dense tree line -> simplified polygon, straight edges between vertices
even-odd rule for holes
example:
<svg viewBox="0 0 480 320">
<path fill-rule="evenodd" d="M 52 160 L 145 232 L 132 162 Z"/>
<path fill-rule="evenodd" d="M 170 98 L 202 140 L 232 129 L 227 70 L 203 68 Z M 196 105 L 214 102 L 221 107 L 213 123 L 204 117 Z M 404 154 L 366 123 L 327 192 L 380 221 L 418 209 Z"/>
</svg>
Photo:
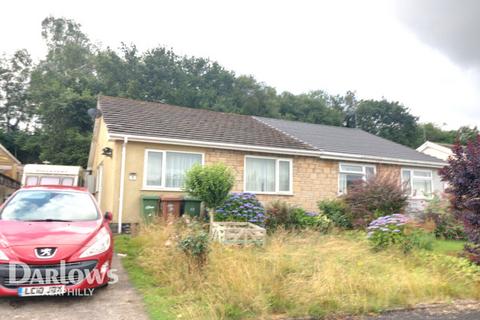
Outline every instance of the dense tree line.
<svg viewBox="0 0 480 320">
<path fill-rule="evenodd" d="M 250 76 L 237 75 L 215 62 L 203 58 L 180 56 L 164 46 L 140 53 L 134 45 L 122 45 L 119 50 L 105 49 L 95 46 L 75 21 L 61 18 L 48 17 L 42 23 L 42 35 L 48 50 L 46 57 L 34 64 L 26 50 L 20 50 L 0 60 L 0 141 L 24 163 L 47 161 L 57 164 L 86 165 L 93 123 L 87 114 L 87 110 L 96 106 L 96 96 L 101 94 L 167 103 L 196 108 L 263 116 L 338 126 L 358 127 L 372 133 L 411 147 L 416 147 L 427 139 L 452 144 L 457 136 L 457 131 L 445 131 L 431 123 L 419 125 L 418 120 L 402 103 L 383 100 L 357 100 L 353 91 L 342 95 L 332 95 L 320 90 L 297 95 L 287 92 L 282 93 Z M 461 137 L 466 139 L 476 132 L 476 128 L 461 128 Z"/>
</svg>

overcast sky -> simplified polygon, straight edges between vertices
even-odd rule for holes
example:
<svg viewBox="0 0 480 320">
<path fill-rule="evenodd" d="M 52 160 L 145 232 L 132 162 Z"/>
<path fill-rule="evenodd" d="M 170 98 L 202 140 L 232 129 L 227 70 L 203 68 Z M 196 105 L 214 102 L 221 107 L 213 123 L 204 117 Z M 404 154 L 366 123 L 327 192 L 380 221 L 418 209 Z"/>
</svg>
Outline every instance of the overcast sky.
<svg viewBox="0 0 480 320">
<path fill-rule="evenodd" d="M 0 2 L 0 52 L 12 53 L 15 49 L 26 48 L 38 59 L 46 52 L 39 32 L 42 19 L 50 15 L 71 18 L 82 24 L 84 30 L 94 42 L 117 49 L 121 42 L 134 43 L 142 50 L 161 45 L 171 47 L 178 53 L 212 58 L 238 74 L 250 74 L 281 91 L 285 90 L 296 93 L 321 89 L 337 95 L 353 89 L 360 98 L 384 98 L 401 102 L 423 121 L 429 121 L 452 128 L 462 125 L 480 125 L 480 1 L 472 0 L 344 0 L 316 1 L 209 1 L 142 1 L 99 0 L 67 1 L 31 1 L 14 0 Z"/>
</svg>

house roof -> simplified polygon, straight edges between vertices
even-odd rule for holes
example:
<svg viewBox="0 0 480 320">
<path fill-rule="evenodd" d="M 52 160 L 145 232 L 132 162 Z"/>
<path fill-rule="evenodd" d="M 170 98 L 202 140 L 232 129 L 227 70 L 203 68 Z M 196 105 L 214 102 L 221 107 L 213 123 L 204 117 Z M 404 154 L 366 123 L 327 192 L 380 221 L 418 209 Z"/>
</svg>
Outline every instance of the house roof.
<svg viewBox="0 0 480 320">
<path fill-rule="evenodd" d="M 275 129 L 265 125 L 251 116 L 175 106 L 161 103 L 146 102 L 120 98 L 102 96 L 99 99 L 99 107 L 102 112 L 105 122 L 110 133 L 177 139 L 215 142 L 281 148 L 311 150 L 316 150 L 307 144 L 282 133 Z"/>
<path fill-rule="evenodd" d="M 313 146 L 321 151 L 333 153 L 359 155 L 415 161 L 430 162 L 439 162 L 438 159 L 417 151 L 408 147 L 374 135 L 360 129 L 315 124 L 267 118 L 258 118 L 265 123 L 299 139 Z"/>
<path fill-rule="evenodd" d="M 445 164 L 441 160 L 424 154 L 404 146 L 357 129 L 322 125 L 227 113 L 169 105 L 161 103 L 140 101 L 115 97 L 99 96 L 98 107 L 101 111 L 110 135 L 145 137 L 152 139 L 171 139 L 177 141 L 195 141 L 207 143 L 223 144 L 231 146 L 251 146 L 273 150 L 298 150 L 309 154 L 321 156 L 337 156 L 341 158 L 349 156 L 367 161 L 368 159 L 380 162 L 390 160 L 438 166 Z"/>
</svg>

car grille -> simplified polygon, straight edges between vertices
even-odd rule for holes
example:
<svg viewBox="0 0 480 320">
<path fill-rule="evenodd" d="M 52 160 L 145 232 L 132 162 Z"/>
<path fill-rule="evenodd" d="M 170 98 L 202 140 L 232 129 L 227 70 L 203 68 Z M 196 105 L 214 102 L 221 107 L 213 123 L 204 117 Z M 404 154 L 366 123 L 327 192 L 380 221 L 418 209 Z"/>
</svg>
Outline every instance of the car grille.
<svg viewBox="0 0 480 320">
<path fill-rule="evenodd" d="M 69 286 L 77 284 L 87 277 L 97 264 L 97 260 L 93 260 L 87 261 L 61 264 L 43 265 L 23 265 L 16 264 L 0 264 L 0 285 L 11 289 L 24 286 L 47 285 L 60 284 Z M 24 269 L 28 266 L 29 272 Z M 60 272 L 63 266 L 64 271 Z"/>
</svg>

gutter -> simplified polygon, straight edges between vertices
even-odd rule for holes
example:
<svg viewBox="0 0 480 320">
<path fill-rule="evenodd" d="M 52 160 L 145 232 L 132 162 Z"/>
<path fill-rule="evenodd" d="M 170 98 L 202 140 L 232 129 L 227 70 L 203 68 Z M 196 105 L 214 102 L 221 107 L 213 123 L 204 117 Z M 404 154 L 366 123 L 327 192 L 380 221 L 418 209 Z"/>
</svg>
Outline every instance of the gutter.
<svg viewBox="0 0 480 320">
<path fill-rule="evenodd" d="M 122 234 L 122 226 L 123 214 L 124 200 L 125 178 L 126 156 L 126 147 L 128 142 L 128 138 L 126 135 L 123 139 L 122 152 L 121 159 L 120 178 L 119 205 L 118 226 L 118 234 Z"/>
<path fill-rule="evenodd" d="M 316 157 L 323 159 L 337 160 L 358 161 L 366 161 L 370 162 L 412 166 L 420 166 L 434 168 L 443 168 L 447 163 L 423 161 L 407 160 L 385 157 L 368 156 L 362 155 L 342 153 L 329 152 L 317 150 L 308 150 L 268 147 L 247 145 L 189 140 L 132 135 L 119 134 L 113 133 L 108 136 L 113 140 L 120 140 L 127 139 L 131 141 L 157 143 L 188 146 L 212 148 L 263 153 L 280 154 L 305 156 Z"/>
</svg>

